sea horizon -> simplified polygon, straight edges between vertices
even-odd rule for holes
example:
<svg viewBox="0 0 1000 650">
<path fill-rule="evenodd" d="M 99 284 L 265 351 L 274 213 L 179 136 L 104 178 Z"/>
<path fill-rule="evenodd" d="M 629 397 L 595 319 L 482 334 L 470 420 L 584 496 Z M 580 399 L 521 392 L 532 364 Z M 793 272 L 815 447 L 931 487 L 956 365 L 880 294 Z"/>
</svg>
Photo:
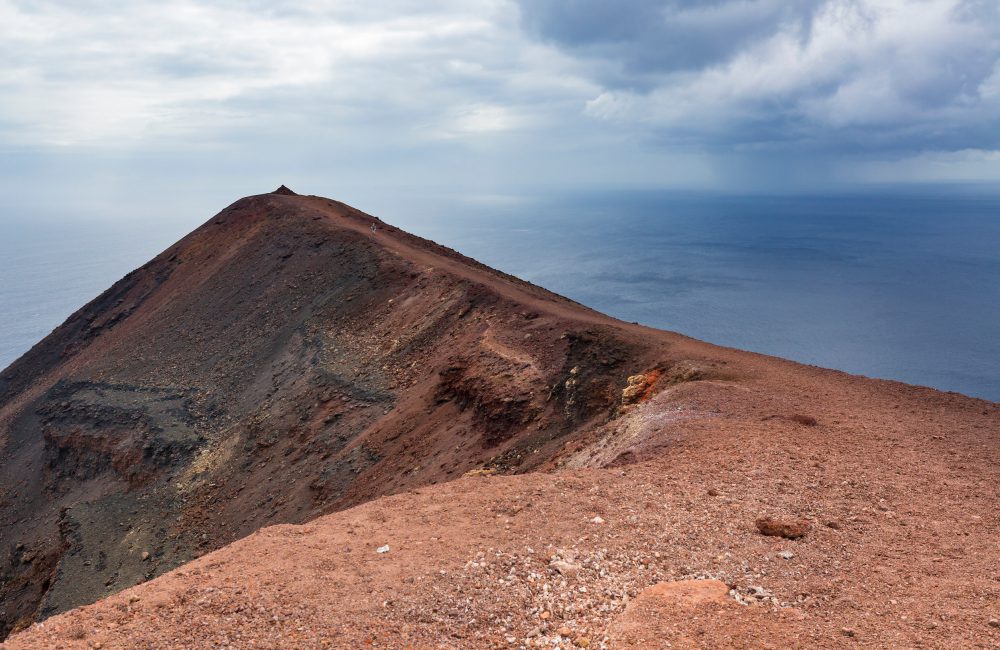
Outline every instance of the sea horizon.
<svg viewBox="0 0 1000 650">
<path fill-rule="evenodd" d="M 989 362 L 1000 355 L 1000 195 L 981 185 L 937 188 L 894 188 L 836 193 L 754 194 L 636 190 L 509 197 L 425 197 L 348 202 L 393 224 L 614 317 L 680 333 L 704 341 L 881 379 L 891 379 L 1000 402 L 1000 371 Z M 30 222 L 0 219 L 0 367 L 5 368 L 78 309 L 225 206 L 207 212 L 176 219 L 80 220 L 50 216 Z"/>
</svg>

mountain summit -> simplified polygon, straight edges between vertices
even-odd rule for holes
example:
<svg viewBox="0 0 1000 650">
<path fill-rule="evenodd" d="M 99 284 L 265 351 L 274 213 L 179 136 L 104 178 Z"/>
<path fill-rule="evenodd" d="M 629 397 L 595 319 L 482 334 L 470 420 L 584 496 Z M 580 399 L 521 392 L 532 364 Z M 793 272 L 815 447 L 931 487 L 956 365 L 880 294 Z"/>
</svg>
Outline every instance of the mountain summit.
<svg viewBox="0 0 1000 650">
<path fill-rule="evenodd" d="M 1000 410 L 995 403 L 790 363 L 618 321 L 329 199 L 296 195 L 283 186 L 275 192 L 239 200 L 85 306 L 0 375 L 0 634 L 32 628 L 9 639 L 9 647 L 289 647 L 434 646 L 661 647 L 662 641 L 707 647 L 755 645 L 837 647 L 856 638 L 872 646 L 926 643 L 966 648 L 995 637 L 996 496 Z M 31 623 L 103 599 L 35 626 Z"/>
<path fill-rule="evenodd" d="M 470 470 L 521 471 L 547 466 L 567 441 L 611 416 L 626 376 L 662 355 L 637 332 L 621 332 L 610 319 L 334 201 L 297 195 L 283 186 L 273 193 L 241 199 L 88 304 L 0 375 L 0 433 L 3 450 L 0 548 L 18 549 L 2 569 L 3 631 L 96 599 L 152 577 L 271 523 L 299 522 L 385 494 L 455 478 Z"/>
</svg>

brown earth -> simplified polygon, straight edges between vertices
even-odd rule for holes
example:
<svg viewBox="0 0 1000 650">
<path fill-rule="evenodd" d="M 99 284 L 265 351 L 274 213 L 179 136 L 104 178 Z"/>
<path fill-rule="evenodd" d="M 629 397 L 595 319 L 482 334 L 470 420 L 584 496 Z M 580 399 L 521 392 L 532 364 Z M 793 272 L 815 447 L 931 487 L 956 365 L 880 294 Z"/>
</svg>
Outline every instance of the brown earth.
<svg viewBox="0 0 1000 650">
<path fill-rule="evenodd" d="M 0 376 L 0 550 L 0 608 L 7 629 L 24 627 L 4 648 L 639 647 L 997 647 L 1000 643 L 1000 515 L 997 511 L 1000 411 L 998 404 L 887 381 L 877 381 L 700 343 L 682 336 L 618 322 L 331 201 L 284 192 L 242 199 L 87 306 Z M 805 531 L 797 540 L 761 534 L 758 520 Z M 226 544 L 164 576 L 122 591 Z M 99 603 L 30 623 L 110 594 Z"/>
</svg>

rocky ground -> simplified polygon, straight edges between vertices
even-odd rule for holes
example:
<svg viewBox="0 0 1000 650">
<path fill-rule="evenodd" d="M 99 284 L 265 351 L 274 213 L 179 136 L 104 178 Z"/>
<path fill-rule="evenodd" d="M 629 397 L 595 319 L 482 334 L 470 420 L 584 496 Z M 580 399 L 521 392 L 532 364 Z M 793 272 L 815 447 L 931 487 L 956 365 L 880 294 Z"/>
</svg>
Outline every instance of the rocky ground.
<svg viewBox="0 0 1000 650">
<path fill-rule="evenodd" d="M 860 377 L 700 343 L 678 335 L 617 322 L 324 199 L 282 193 L 240 201 L 76 317 L 0 378 L 0 441 L 6 453 L 0 485 L 1 619 L 17 631 L 3 648 L 701 648 L 878 647 L 979 648 L 1000 647 L 1000 482 L 1000 404 Z"/>
<path fill-rule="evenodd" d="M 301 525 L 269 527 L 166 575 L 95 604 L 47 620 L 10 639 L 5 648 L 483 648 L 709 648 L 870 647 L 987 648 L 1000 646 L 1000 602 L 997 405 L 886 382 L 876 382 L 757 357 L 755 379 L 694 381 L 667 387 L 616 418 L 585 449 L 567 450 L 561 470 L 502 477 L 485 471 L 455 481 L 387 497 Z M 602 468 L 567 468 L 617 444 L 626 439 L 635 461 Z M 788 371 L 788 394 L 774 394 L 772 382 Z"/>
</svg>

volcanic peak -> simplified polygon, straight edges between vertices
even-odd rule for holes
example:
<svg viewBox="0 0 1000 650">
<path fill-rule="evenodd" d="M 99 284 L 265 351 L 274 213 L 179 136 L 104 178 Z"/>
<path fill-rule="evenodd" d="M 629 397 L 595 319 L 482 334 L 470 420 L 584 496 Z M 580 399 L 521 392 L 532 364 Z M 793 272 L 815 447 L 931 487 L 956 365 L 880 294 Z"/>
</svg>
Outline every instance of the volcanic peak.
<svg viewBox="0 0 1000 650">
<path fill-rule="evenodd" d="M 296 195 L 284 186 L 274 193 L 243 198 L 92 301 L 0 375 L 0 637 L 20 630 L 3 648 L 214 648 L 225 646 L 291 648 L 416 647 L 612 647 L 997 647 L 997 469 L 1000 465 L 1000 405 L 893 382 L 878 381 L 701 343 L 673 333 L 622 323 L 327 198 Z"/>
</svg>

